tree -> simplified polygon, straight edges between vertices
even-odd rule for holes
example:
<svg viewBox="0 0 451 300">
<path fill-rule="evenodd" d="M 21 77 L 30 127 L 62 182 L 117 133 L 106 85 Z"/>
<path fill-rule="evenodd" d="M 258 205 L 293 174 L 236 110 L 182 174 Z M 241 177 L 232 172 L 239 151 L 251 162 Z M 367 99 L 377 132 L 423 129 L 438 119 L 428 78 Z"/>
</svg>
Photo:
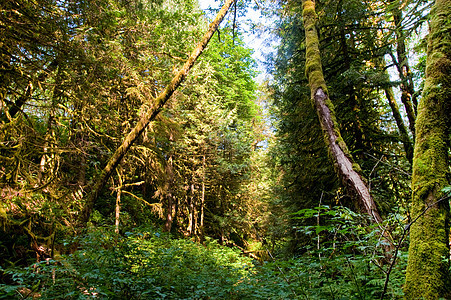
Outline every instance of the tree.
<svg viewBox="0 0 451 300">
<path fill-rule="evenodd" d="M 417 112 L 418 100 L 417 102 L 418 95 L 415 91 L 413 76 L 409 63 L 409 59 L 407 46 L 407 42 L 413 31 L 418 29 L 423 23 L 425 12 L 430 6 L 431 1 L 416 1 L 406 2 L 392 1 L 387 6 L 387 13 L 394 27 L 396 50 L 396 56 L 392 53 L 390 53 L 393 62 L 396 67 L 400 79 L 401 101 L 404 106 L 409 123 L 409 129 L 415 139 L 415 121 Z"/>
<path fill-rule="evenodd" d="M 312 100 L 317 111 L 318 115 L 324 134 L 324 139 L 332 157 L 337 173 L 341 180 L 349 189 L 353 197 L 359 204 L 360 209 L 369 215 L 375 223 L 381 224 L 382 220 L 365 181 L 362 177 L 355 169 L 359 170 L 360 168 L 352 159 L 347 147 L 340 134 L 339 127 L 335 116 L 334 107 L 328 96 L 327 89 L 323 74 L 321 60 L 318 35 L 315 27 L 317 17 L 315 9 L 315 2 L 311 0 L 303 0 L 303 16 L 306 40 L 306 74 L 308 78 Z"/>
<path fill-rule="evenodd" d="M 248 181 L 251 165 L 249 158 L 252 154 L 251 146 L 254 142 L 254 124 L 258 124 L 255 100 L 255 84 L 252 77 L 254 64 L 250 50 L 245 48 L 239 33 L 234 36 L 228 27 L 222 27 L 221 32 L 221 39 L 213 38 L 201 58 L 191 71 L 191 75 L 163 113 L 164 119 L 168 118 L 179 127 L 178 132 L 167 145 L 166 156 L 172 158 L 172 181 L 171 188 L 159 187 L 158 197 L 172 196 L 176 209 L 166 208 L 167 204 L 163 203 L 165 210 L 172 211 L 172 218 L 177 224 L 173 230 L 202 240 L 204 235 L 220 239 L 225 243 L 242 243 L 243 237 L 248 231 L 242 220 L 244 200 L 248 193 L 241 188 Z"/>
<path fill-rule="evenodd" d="M 113 154 L 99 176 L 96 180 L 92 190 L 88 197 L 84 208 L 81 214 L 81 222 L 86 223 L 89 219 L 91 213 L 95 202 L 101 191 L 114 170 L 132 145 L 145 129 L 150 122 L 153 121 L 162 109 L 165 104 L 185 78 L 199 56 L 207 45 L 210 39 L 215 32 L 228 10 L 233 2 L 233 0 L 227 0 L 217 15 L 215 19 L 210 25 L 209 29 L 195 49 L 194 49 L 189 58 L 181 69 L 165 89 L 155 100 L 154 108 L 147 111 L 130 132 Z"/>
<path fill-rule="evenodd" d="M 413 145 L 411 141 L 406 127 L 401 114 L 393 91 L 393 87 L 388 84 L 389 78 L 388 72 L 385 71 L 383 74 L 384 80 L 388 83 L 384 87 L 384 92 L 392 112 L 393 117 L 396 123 L 400 137 L 400 139 L 403 144 L 406 155 L 406 157 L 411 165 L 413 158 Z M 384 70 L 386 64 L 381 64 Z"/>
<path fill-rule="evenodd" d="M 336 119 L 341 136 L 353 158 L 361 167 L 360 174 L 367 179 L 368 186 L 380 212 L 384 217 L 392 212 L 395 208 L 408 209 L 407 202 L 409 191 L 408 172 L 404 170 L 410 168 L 403 152 L 401 141 L 388 104 L 384 96 L 385 87 L 396 86 L 396 82 L 390 82 L 379 62 L 389 50 L 388 37 L 382 34 L 386 32 L 380 21 L 383 10 L 380 1 L 367 2 L 348 0 L 333 3 L 316 1 L 317 10 L 322 12 L 316 22 L 323 72 L 328 89 L 328 95 L 335 108 Z M 274 58 L 274 82 L 271 86 L 273 93 L 274 126 L 277 134 L 277 144 L 272 150 L 274 162 L 279 169 L 277 192 L 274 198 L 282 201 L 288 211 L 296 212 L 302 209 L 315 207 L 320 203 L 331 206 L 342 205 L 359 209 L 359 204 L 351 198 L 351 193 L 333 172 L 333 159 L 324 143 L 324 138 L 318 116 L 309 99 L 308 81 L 305 75 L 305 37 L 302 22 L 300 3 L 295 1 L 280 2 L 280 19 L 276 31 L 281 41 L 277 54 Z M 292 240 L 301 244 L 306 242 L 298 227 L 305 225 L 306 220 L 293 219 L 291 223 Z"/>
<path fill-rule="evenodd" d="M 449 266 L 449 241 L 450 219 L 449 202 L 442 189 L 449 185 L 449 152 L 450 148 L 451 104 L 450 98 L 451 90 L 450 74 L 451 70 L 451 37 L 449 33 L 451 29 L 451 0 L 436 0 L 430 15 L 430 32 L 428 38 L 427 63 L 425 83 L 422 98 L 419 104 L 416 125 L 416 137 L 414 155 L 412 181 L 412 217 L 415 221 L 411 226 L 408 264 L 406 275 L 405 292 L 407 300 L 420 298 L 429 299 L 447 298 L 451 296 Z"/>
</svg>

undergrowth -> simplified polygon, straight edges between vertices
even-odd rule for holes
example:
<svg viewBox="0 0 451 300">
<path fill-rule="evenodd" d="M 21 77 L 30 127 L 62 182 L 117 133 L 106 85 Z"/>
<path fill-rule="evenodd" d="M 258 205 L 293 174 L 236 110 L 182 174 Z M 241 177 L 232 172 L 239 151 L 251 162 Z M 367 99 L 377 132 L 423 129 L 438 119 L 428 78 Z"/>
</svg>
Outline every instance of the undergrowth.
<svg viewBox="0 0 451 300">
<path fill-rule="evenodd" d="M 7 279 L 0 286 L 0 298 L 7 299 L 37 298 L 42 299 L 381 299 L 389 264 L 380 253 L 377 235 L 364 229 L 357 222 L 358 216 L 347 210 L 321 208 L 314 210 L 305 210 L 298 213 L 295 218 L 311 218 L 320 211 L 324 215 L 329 215 L 327 222 L 320 226 L 306 226 L 299 229 L 312 236 L 312 246 L 303 255 L 261 263 L 243 255 L 239 250 L 222 246 L 208 238 L 203 245 L 184 239 L 176 239 L 155 229 L 143 228 L 117 236 L 112 228 L 90 228 L 84 235 L 66 243 L 79 246 L 72 254 L 57 256 L 53 259 L 33 264 L 25 268 L 11 267 L 0 270 Z M 404 280 L 406 253 L 400 251 L 397 263 L 390 274 L 385 299 L 403 298 L 401 287 Z M 320 243 L 318 248 L 318 235 Z"/>
</svg>

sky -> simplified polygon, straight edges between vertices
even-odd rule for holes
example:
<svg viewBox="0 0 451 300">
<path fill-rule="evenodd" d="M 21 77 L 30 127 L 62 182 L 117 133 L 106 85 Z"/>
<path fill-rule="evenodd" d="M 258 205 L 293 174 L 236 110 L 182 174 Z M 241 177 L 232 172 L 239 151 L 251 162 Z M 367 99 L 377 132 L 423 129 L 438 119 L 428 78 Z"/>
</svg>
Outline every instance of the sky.
<svg viewBox="0 0 451 300">
<path fill-rule="evenodd" d="M 254 50 L 253 58 L 257 61 L 259 74 L 256 79 L 257 82 L 261 82 L 269 77 L 264 66 L 265 58 L 264 54 L 275 50 L 276 43 L 275 42 L 270 46 L 265 45 L 265 39 L 269 39 L 269 33 L 263 34 L 252 33 L 250 29 L 249 22 L 260 23 L 266 26 L 270 26 L 271 20 L 267 17 L 261 14 L 261 10 L 257 9 L 253 9 L 251 4 L 246 12 L 245 16 L 237 16 L 237 20 L 236 20 L 239 31 L 244 32 L 243 39 L 248 48 L 250 48 Z M 202 10 L 206 11 L 207 15 L 213 17 L 209 11 L 209 8 L 220 9 L 224 1 L 212 0 L 199 0 L 199 3 Z M 231 20 L 233 17 L 233 5 L 225 19 Z"/>
</svg>

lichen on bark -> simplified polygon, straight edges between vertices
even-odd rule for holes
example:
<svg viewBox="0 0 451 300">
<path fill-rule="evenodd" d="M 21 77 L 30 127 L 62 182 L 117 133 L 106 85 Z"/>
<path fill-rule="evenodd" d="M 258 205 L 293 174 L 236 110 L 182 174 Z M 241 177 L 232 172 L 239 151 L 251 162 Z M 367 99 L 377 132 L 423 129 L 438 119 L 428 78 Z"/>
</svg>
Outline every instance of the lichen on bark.
<svg viewBox="0 0 451 300">
<path fill-rule="evenodd" d="M 419 105 L 416 123 L 416 136 L 413 165 L 412 184 L 412 210 L 413 218 L 419 218 L 411 227 L 408 264 L 406 274 L 405 293 L 406 299 L 435 299 L 451 297 L 451 280 L 449 272 L 449 245 L 450 215 L 448 199 L 443 197 L 442 188 L 450 184 L 449 163 L 451 112 L 451 34 L 451 0 L 436 0 L 430 15 L 430 32 L 428 40 L 428 53 L 425 84 L 422 99 Z"/>
</svg>

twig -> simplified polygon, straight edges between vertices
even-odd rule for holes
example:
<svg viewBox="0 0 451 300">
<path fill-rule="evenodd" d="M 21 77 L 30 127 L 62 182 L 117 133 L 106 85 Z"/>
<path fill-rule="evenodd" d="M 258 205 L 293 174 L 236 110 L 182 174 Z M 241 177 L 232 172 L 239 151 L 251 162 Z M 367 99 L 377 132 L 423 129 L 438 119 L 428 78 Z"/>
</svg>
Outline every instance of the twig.
<svg viewBox="0 0 451 300">
<path fill-rule="evenodd" d="M 259 4 L 257 0 L 254 0 L 255 3 L 259 9 L 263 11 L 263 9 L 260 4 Z"/>
<path fill-rule="evenodd" d="M 399 171 L 404 174 L 408 176 L 412 176 L 410 175 L 412 174 L 406 171 L 401 168 L 397 167 L 394 165 L 384 161 L 381 161 L 382 163 L 391 167 L 394 169 Z M 378 158 L 366 152 L 364 154 L 374 159 L 378 160 Z"/>
<path fill-rule="evenodd" d="M 382 160 L 384 157 L 384 155 L 381 156 L 381 157 L 376 163 L 373 167 L 368 177 L 369 182 L 368 186 L 369 184 L 369 191 L 371 191 L 371 176 L 380 162 L 382 162 Z"/>
</svg>

